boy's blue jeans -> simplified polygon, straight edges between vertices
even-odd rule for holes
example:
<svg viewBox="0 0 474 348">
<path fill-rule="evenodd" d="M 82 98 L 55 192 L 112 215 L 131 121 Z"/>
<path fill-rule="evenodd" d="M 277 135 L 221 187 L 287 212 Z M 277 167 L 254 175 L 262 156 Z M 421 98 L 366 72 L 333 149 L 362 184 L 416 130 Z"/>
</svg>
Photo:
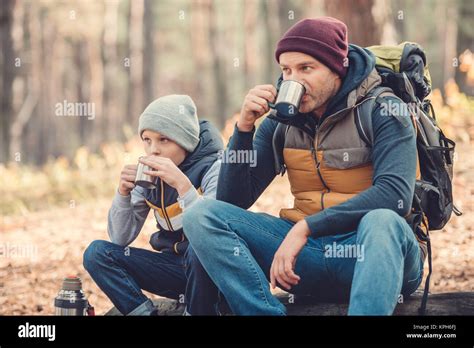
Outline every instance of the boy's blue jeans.
<svg viewBox="0 0 474 348">
<path fill-rule="evenodd" d="M 84 253 L 83 262 L 84 266 L 98 286 L 109 298 L 120 312 L 125 315 L 149 315 L 153 308 L 152 302 L 142 293 L 142 289 L 160 296 L 176 299 L 186 304 L 186 313 L 193 315 L 218 315 L 218 290 L 202 267 L 193 250 L 189 246 L 184 256 L 179 255 L 169 252 L 160 252 L 130 247 L 125 247 L 103 240 L 96 240 L 91 243 Z"/>
<path fill-rule="evenodd" d="M 289 291 L 296 295 L 309 295 L 325 300 L 349 300 L 349 315 L 391 315 L 401 295 L 406 296 L 414 292 L 422 281 L 423 264 L 418 243 L 411 229 L 404 219 L 391 210 L 379 209 L 370 212 L 362 218 L 356 231 L 339 235 L 309 239 L 297 258 L 294 272 L 301 277 L 299 284 Z M 268 279 L 273 257 L 284 238 L 294 224 L 290 221 L 261 213 L 254 213 L 221 201 L 205 200 L 187 209 L 184 215 L 184 231 L 202 265 L 224 296 L 233 313 L 243 315 L 285 315 L 285 308 L 270 292 Z"/>
</svg>

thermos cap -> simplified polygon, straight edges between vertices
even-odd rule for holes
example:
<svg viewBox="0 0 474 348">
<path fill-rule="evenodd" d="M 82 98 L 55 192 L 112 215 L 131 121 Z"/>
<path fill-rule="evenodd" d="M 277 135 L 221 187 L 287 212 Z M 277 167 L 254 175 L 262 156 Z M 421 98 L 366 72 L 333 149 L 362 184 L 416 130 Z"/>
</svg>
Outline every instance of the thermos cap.
<svg viewBox="0 0 474 348">
<path fill-rule="evenodd" d="M 79 277 L 75 276 L 69 276 L 63 279 L 62 289 L 65 290 L 77 291 L 82 289 L 82 283 Z"/>
</svg>

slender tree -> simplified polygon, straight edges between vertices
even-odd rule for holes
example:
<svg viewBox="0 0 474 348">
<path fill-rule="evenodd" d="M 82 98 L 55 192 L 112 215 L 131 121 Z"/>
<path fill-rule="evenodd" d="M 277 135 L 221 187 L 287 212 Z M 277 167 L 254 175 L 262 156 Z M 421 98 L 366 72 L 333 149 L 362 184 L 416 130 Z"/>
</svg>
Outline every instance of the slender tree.
<svg viewBox="0 0 474 348">
<path fill-rule="evenodd" d="M 13 117 L 13 83 L 15 76 L 15 72 L 14 49 L 12 36 L 13 18 L 13 12 L 15 5 L 15 0 L 5 0 L 0 7 L 0 38 L 2 54 L 0 56 L 0 69 L 1 73 L 0 86 L 0 104 L 1 116 L 0 121 L 1 135 L 0 146 L 1 144 L 0 155 L 0 162 L 4 162 L 9 159 L 10 143 L 10 127 Z"/>
<path fill-rule="evenodd" d="M 377 23 L 372 13 L 372 11 L 374 4 L 374 0 L 354 0 L 350 1 L 344 0 L 325 0 L 325 9 L 327 14 L 344 22 L 348 28 L 348 37 L 350 42 L 362 46 L 367 46 L 379 44 L 381 40 L 381 29 Z"/>
</svg>

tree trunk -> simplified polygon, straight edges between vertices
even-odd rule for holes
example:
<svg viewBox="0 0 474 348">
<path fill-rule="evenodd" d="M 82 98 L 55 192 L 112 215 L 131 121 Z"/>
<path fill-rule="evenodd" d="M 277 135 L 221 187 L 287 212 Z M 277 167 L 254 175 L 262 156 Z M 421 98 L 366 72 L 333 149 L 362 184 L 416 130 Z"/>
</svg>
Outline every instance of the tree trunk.
<svg viewBox="0 0 474 348">
<path fill-rule="evenodd" d="M 379 44 L 381 40 L 381 31 L 372 14 L 372 9 L 374 4 L 374 0 L 355 0 L 351 1 L 343 0 L 325 0 L 325 7 L 327 15 L 339 19 L 347 25 L 349 42 L 363 47 L 373 45 Z"/>
<path fill-rule="evenodd" d="M 101 49 L 100 45 L 96 43 L 92 43 L 87 47 L 90 78 L 90 88 L 89 101 L 94 103 L 96 117 L 93 121 L 87 120 L 87 122 L 93 122 L 95 126 L 93 128 L 90 135 L 90 143 L 92 144 L 92 148 L 97 148 L 100 143 L 107 141 L 108 133 L 107 127 L 111 126 L 107 121 L 105 114 L 103 110 L 104 106 L 104 93 L 105 73 L 101 55 Z"/>
<path fill-rule="evenodd" d="M 156 58 L 154 54 L 154 39 L 155 35 L 154 14 L 154 4 L 153 0 L 144 0 L 143 27 L 143 78 L 143 103 L 142 107 L 145 108 L 149 103 L 153 101 L 155 96 L 154 87 L 154 77 Z"/>
<path fill-rule="evenodd" d="M 37 102 L 32 108 L 31 114 L 29 122 L 25 121 L 22 133 L 15 138 L 15 143 L 18 149 L 21 149 L 21 160 L 32 162 L 37 155 L 39 139 L 40 135 L 37 127 L 39 114 L 41 113 L 41 87 L 43 86 L 40 62 L 42 57 L 41 46 L 41 24 L 39 18 L 39 10 L 37 2 L 31 2 L 26 4 L 25 14 L 28 20 L 25 30 L 27 34 L 29 53 L 28 59 L 29 63 L 26 68 L 28 79 L 28 93 L 32 94 L 37 97 Z"/>
<path fill-rule="evenodd" d="M 15 76 L 15 70 L 14 49 L 12 36 L 13 18 L 13 10 L 15 6 L 15 0 L 4 0 L 0 7 L 0 38 L 2 54 L 0 56 L 0 109 L 2 113 L 0 120 L 1 135 L 0 146 L 0 162 L 6 162 L 9 160 L 10 148 L 10 127 L 13 117 L 13 83 Z"/>
<path fill-rule="evenodd" d="M 244 53 L 245 55 L 244 60 L 245 82 L 245 92 L 257 84 L 258 74 L 258 61 L 265 61 L 265 57 L 261 57 L 257 52 L 259 52 L 256 29 L 257 27 L 257 22 L 258 10 L 256 0 L 246 0 L 244 3 L 244 29 L 245 33 L 244 38 Z"/>
<path fill-rule="evenodd" d="M 134 124 L 134 116 L 132 113 L 133 107 L 132 103 L 133 99 L 133 92 L 132 88 L 133 84 L 130 65 L 131 61 L 131 55 L 132 39 L 131 35 L 132 19 L 132 0 L 128 0 L 128 5 L 126 17 L 126 32 L 127 32 L 125 41 L 126 53 L 122 56 L 120 64 L 125 69 L 126 73 L 127 86 L 126 90 L 125 107 L 126 112 L 125 119 L 126 123 L 132 125 Z"/>
<path fill-rule="evenodd" d="M 189 34 L 191 39 L 191 53 L 193 58 L 194 68 L 194 74 L 198 77 L 193 80 L 193 90 L 198 94 L 208 90 L 208 86 L 213 82 L 210 75 L 209 50 L 210 52 L 209 34 L 209 22 L 207 17 L 208 11 L 208 0 L 191 1 L 191 10 L 192 12 L 190 30 Z M 198 115 L 210 118 L 210 116 L 215 109 L 214 102 L 215 98 L 211 92 L 201 94 L 201 98 L 194 100 L 198 111 Z M 207 110 L 207 114 L 203 113 L 203 110 Z"/>
<path fill-rule="evenodd" d="M 129 88 L 130 114 L 128 115 L 133 124 L 135 124 L 137 115 L 142 111 L 143 103 L 143 61 L 143 26 L 144 4 L 144 0 L 130 0 L 130 29 L 129 33 L 130 55 L 130 81 Z"/>
<path fill-rule="evenodd" d="M 59 102 L 55 93 L 55 83 L 53 73 L 53 61 L 56 50 L 57 32 L 55 24 L 47 18 L 47 14 L 43 11 L 40 4 L 36 2 L 31 2 L 28 9 L 30 21 L 28 30 L 30 46 L 30 54 L 26 60 L 28 65 L 29 91 L 32 95 L 33 100 L 38 99 L 36 105 L 25 106 L 31 109 L 31 115 L 25 115 L 21 117 L 30 118 L 24 122 L 22 135 L 16 135 L 21 137 L 21 149 L 22 147 L 21 161 L 39 165 L 47 161 L 48 155 L 53 154 L 54 150 L 53 138 L 52 134 L 55 134 L 55 125 L 57 121 L 55 117 L 55 103 Z M 45 59 L 45 57 L 50 57 L 50 59 Z"/>
<path fill-rule="evenodd" d="M 456 51 L 457 53 L 457 43 L 455 39 L 457 35 L 458 8 L 456 3 L 453 3 L 446 7 L 445 14 L 445 30 L 444 34 L 445 36 L 443 42 L 445 44 L 440 45 L 443 51 L 444 55 L 443 60 L 444 60 L 443 77 L 443 85 L 449 80 L 454 78 L 455 72 L 455 68 L 453 59 L 457 56 Z"/>
<path fill-rule="evenodd" d="M 225 72 L 223 71 L 222 60 L 223 50 L 220 45 L 217 24 L 217 15 L 213 3 L 209 1 L 208 8 L 209 32 L 208 32 L 211 49 L 211 64 L 214 81 L 214 86 L 216 98 L 215 103 L 217 112 L 219 129 L 224 128 L 227 115 L 231 111 L 228 111 L 227 84 Z"/>
<path fill-rule="evenodd" d="M 86 76 L 88 75 L 87 70 L 87 43 L 81 40 L 75 43 L 75 52 L 74 57 L 77 74 L 75 83 L 76 85 L 76 93 L 77 99 L 71 102 L 86 103 L 90 102 L 85 86 Z M 79 134 L 80 144 L 82 145 L 87 143 L 87 139 L 90 134 L 90 128 L 88 117 L 84 117 L 87 115 L 80 115 L 77 117 Z"/>
<path fill-rule="evenodd" d="M 54 158 L 55 155 L 54 150 L 56 140 L 54 134 L 56 134 L 57 118 L 55 115 L 55 104 L 59 102 L 58 97 L 57 80 L 55 79 L 57 67 L 54 64 L 54 57 L 56 54 L 58 37 L 57 24 L 49 18 L 45 16 L 43 20 L 44 31 L 43 36 L 43 53 L 42 57 L 52 57 L 48 59 L 42 59 L 43 69 L 44 72 L 43 81 L 45 81 L 44 90 L 45 94 L 44 101 L 45 101 L 43 114 L 42 133 L 45 140 L 44 148 L 39 164 L 46 162 L 50 156 Z M 47 64 L 43 63 L 47 60 Z"/>
<path fill-rule="evenodd" d="M 278 10 L 279 32 L 280 36 L 288 30 L 292 26 L 298 22 L 302 17 L 305 9 L 300 6 L 295 6 L 292 2 L 285 0 L 277 0 L 276 7 L 277 5 Z M 314 17 L 314 14 L 309 14 L 308 17 Z"/>
<path fill-rule="evenodd" d="M 101 61 L 103 73 L 102 106 L 102 112 L 98 121 L 102 129 L 100 142 L 106 142 L 112 139 L 123 139 L 120 118 L 121 109 L 117 108 L 117 91 L 115 82 L 118 74 L 117 67 L 117 43 L 118 21 L 118 9 L 119 5 L 118 1 L 106 1 L 105 6 L 104 27 L 102 39 L 103 43 L 102 48 L 102 59 Z"/>
<path fill-rule="evenodd" d="M 474 32 L 472 24 L 474 17 L 474 2 L 471 0 L 461 0 L 458 2 L 459 10 L 459 15 L 457 23 L 458 27 L 457 34 L 457 59 L 459 60 L 461 56 L 465 51 L 467 55 L 469 51 L 474 55 Z M 456 67 L 455 78 L 456 82 L 459 86 L 460 90 L 470 96 L 474 96 L 474 79 L 469 80 L 468 78 L 467 71 L 474 68 L 471 63 L 471 66 L 466 65 L 465 69 L 461 69 L 458 61 L 458 66 Z"/>
</svg>

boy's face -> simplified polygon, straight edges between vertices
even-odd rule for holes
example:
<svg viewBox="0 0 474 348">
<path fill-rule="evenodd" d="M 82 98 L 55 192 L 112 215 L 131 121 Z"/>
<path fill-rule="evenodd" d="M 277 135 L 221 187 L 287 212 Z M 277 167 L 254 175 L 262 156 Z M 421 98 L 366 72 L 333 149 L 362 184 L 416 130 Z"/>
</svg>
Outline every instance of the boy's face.
<svg viewBox="0 0 474 348">
<path fill-rule="evenodd" d="M 176 166 L 177 166 L 183 162 L 186 156 L 187 152 L 180 146 L 165 136 L 157 132 L 149 130 L 145 130 L 142 134 L 142 139 L 147 156 L 154 155 L 164 157 L 171 159 Z"/>
</svg>

